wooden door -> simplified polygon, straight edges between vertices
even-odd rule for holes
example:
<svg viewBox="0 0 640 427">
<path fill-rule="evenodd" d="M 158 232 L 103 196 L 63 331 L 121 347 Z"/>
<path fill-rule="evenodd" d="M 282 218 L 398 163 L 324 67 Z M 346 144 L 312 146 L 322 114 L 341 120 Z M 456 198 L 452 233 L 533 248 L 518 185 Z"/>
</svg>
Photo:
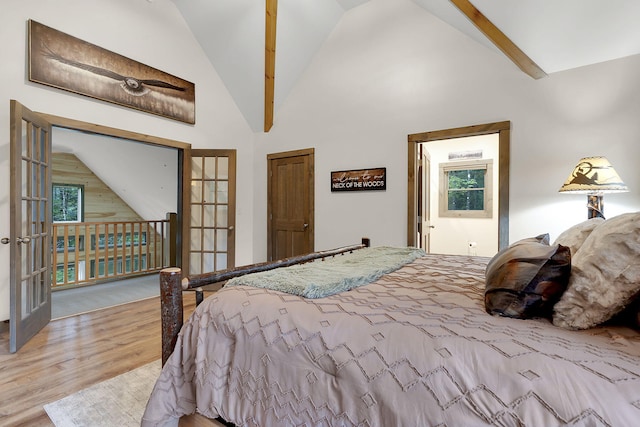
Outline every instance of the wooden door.
<svg viewBox="0 0 640 427">
<path fill-rule="evenodd" d="M 10 236 L 7 242 L 11 245 L 10 254 L 11 271 L 10 276 L 10 352 L 16 352 L 51 320 L 51 258 L 52 248 L 50 231 L 51 225 L 51 125 L 46 120 L 12 99 L 10 105 L 11 116 L 10 177 L 10 219 L 11 227 Z"/>
<path fill-rule="evenodd" d="M 306 149 L 268 155 L 268 260 L 275 260 L 307 253 L 314 251 L 314 149 Z"/>
<path fill-rule="evenodd" d="M 235 213 L 236 191 L 236 150 L 201 150 L 191 149 L 191 180 L 189 240 L 188 263 L 183 263 L 183 268 L 188 264 L 188 274 L 198 274 L 226 269 L 235 267 Z"/>
<path fill-rule="evenodd" d="M 420 177 L 419 181 L 418 202 L 418 228 L 420 236 L 419 242 L 419 246 L 428 253 L 430 252 L 430 242 L 431 230 L 435 227 L 431 224 L 430 213 L 431 206 L 430 201 L 431 196 L 430 179 L 430 160 L 429 153 L 421 146 L 419 151 L 420 155 L 419 164 L 419 173 Z"/>
</svg>

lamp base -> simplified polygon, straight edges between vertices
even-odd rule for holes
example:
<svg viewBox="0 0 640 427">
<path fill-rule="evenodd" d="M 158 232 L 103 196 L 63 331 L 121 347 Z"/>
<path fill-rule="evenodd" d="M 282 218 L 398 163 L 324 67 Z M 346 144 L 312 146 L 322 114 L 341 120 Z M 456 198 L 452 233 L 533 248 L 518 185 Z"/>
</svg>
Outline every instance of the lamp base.
<svg viewBox="0 0 640 427">
<path fill-rule="evenodd" d="M 603 199 L 603 195 L 599 194 L 588 194 L 587 197 L 588 219 L 595 218 L 601 218 L 605 219 L 603 212 L 604 208 Z"/>
</svg>

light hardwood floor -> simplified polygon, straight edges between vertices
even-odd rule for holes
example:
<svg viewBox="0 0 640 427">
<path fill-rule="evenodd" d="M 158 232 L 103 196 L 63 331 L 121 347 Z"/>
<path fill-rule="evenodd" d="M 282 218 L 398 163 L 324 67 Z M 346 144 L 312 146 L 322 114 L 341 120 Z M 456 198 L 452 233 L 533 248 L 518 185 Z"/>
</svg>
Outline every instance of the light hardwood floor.
<svg viewBox="0 0 640 427">
<path fill-rule="evenodd" d="M 160 305 L 159 297 L 52 321 L 18 352 L 14 354 L 9 354 L 9 323 L 0 323 L 0 425 L 4 427 L 13 426 L 53 426 L 42 406 L 80 390 L 161 358 Z M 204 426 L 219 425 L 201 417 L 194 416 L 181 420 L 180 426 Z M 185 298 L 185 318 L 193 309 L 196 303 L 190 293 Z"/>
</svg>

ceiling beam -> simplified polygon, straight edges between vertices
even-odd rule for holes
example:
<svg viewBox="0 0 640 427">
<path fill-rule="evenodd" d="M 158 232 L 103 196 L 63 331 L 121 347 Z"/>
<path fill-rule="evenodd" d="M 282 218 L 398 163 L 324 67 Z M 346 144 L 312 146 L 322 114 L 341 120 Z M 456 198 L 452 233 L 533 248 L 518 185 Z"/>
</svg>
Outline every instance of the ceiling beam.
<svg viewBox="0 0 640 427">
<path fill-rule="evenodd" d="M 468 0 L 450 0 L 460 11 L 470 19 L 473 24 L 507 56 L 514 63 L 524 72 L 536 80 L 548 76 L 543 70 L 517 46 L 498 28 L 487 18 Z"/>
<path fill-rule="evenodd" d="M 265 81 L 264 104 L 264 132 L 269 132 L 273 124 L 274 108 L 274 93 L 275 71 L 276 32 L 277 10 L 277 0 L 266 0 L 265 27 Z"/>
</svg>

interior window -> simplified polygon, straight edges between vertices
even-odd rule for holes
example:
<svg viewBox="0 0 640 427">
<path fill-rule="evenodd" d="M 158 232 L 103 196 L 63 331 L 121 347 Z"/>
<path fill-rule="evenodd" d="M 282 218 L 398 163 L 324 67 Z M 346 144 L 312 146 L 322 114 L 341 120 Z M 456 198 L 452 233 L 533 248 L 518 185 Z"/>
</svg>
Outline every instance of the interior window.
<svg viewBox="0 0 640 427">
<path fill-rule="evenodd" d="M 480 160 L 476 161 L 468 161 L 445 163 L 440 164 L 440 193 L 439 214 L 443 217 L 486 218 L 492 217 L 492 160 Z"/>
<path fill-rule="evenodd" d="M 53 184 L 52 197 L 52 204 L 53 208 L 52 217 L 52 222 L 82 222 L 84 215 L 83 203 L 84 195 L 84 186 L 72 184 Z"/>
</svg>

